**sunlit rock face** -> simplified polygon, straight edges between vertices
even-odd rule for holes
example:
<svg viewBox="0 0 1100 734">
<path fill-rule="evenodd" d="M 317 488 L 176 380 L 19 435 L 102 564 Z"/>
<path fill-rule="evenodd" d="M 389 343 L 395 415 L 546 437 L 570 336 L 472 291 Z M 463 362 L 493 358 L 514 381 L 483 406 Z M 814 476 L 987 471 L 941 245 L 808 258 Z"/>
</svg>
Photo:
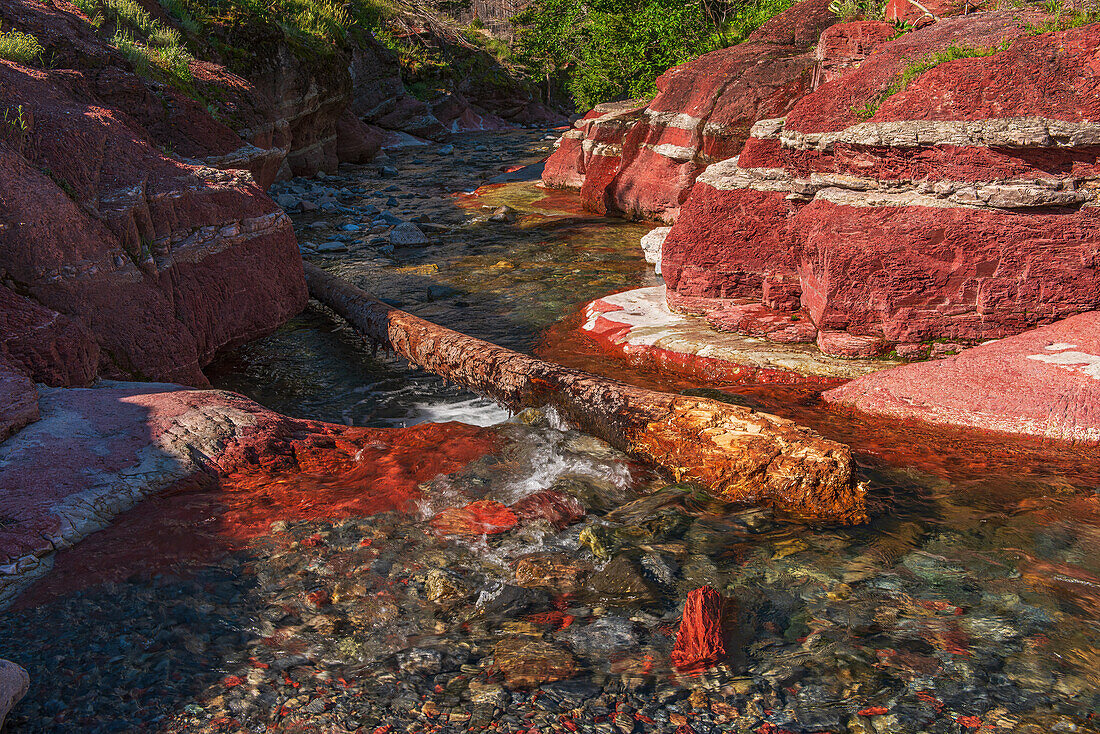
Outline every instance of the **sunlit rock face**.
<svg viewBox="0 0 1100 734">
<path fill-rule="evenodd" d="M 756 120 L 782 116 L 804 95 L 815 87 L 817 62 L 812 52 L 821 32 L 837 20 L 823 0 L 805 0 L 759 27 L 745 43 L 710 53 L 666 72 L 657 80 L 658 93 L 653 100 L 599 105 L 562 137 L 557 152 L 549 159 L 544 180 L 548 185 L 580 188 L 586 208 L 633 217 L 675 221 L 697 178 L 708 165 L 738 154 Z"/>
<path fill-rule="evenodd" d="M 1094 192 L 1100 149 L 1097 49 L 1100 25 L 1030 36 L 1016 14 L 983 13 L 944 20 L 880 45 L 860 64 L 803 98 L 785 118 L 757 123 L 739 156 L 708 167 L 663 245 L 662 264 L 671 306 L 686 298 L 752 298 L 779 312 L 801 312 L 817 329 L 817 343 L 825 352 L 849 357 L 874 356 L 893 350 L 906 357 L 936 356 L 934 341 L 966 344 L 1007 336 L 1100 306 L 1100 216 Z M 977 55 L 936 64 L 894 94 L 886 94 L 912 62 L 955 45 Z M 782 302 L 769 302 L 770 294 L 782 291 Z"/>
<path fill-rule="evenodd" d="M 262 190 L 274 179 L 291 143 L 269 95 L 218 65 L 192 62 L 195 88 L 234 110 L 232 126 L 213 117 L 204 106 L 180 92 L 142 79 L 73 7 L 16 0 L 0 9 L 0 21 L 33 33 L 53 53 L 54 63 L 44 69 L 0 61 L 0 95 L 9 114 L 19 116 L 21 132 L 0 142 L 0 257 L 5 285 L 14 294 L 0 297 L 0 330 L 9 361 L 33 379 L 56 385 L 85 384 L 95 376 L 158 379 L 197 385 L 208 384 L 200 369 L 220 349 L 267 333 L 305 306 L 306 294 L 291 222 Z"/>
<path fill-rule="evenodd" d="M 945 359 L 910 365 L 864 377 L 823 394 L 828 403 L 897 418 L 914 418 L 933 423 L 1031 435 L 1081 444 L 1100 444 L 1100 348 L 1100 312 L 1089 312 L 1012 337 L 969 349 Z"/>
<path fill-rule="evenodd" d="M 354 428 L 288 418 L 232 393 L 186 389 L 179 385 L 106 382 L 88 389 L 42 388 L 38 407 L 40 418 L 0 445 L 0 514 L 7 520 L 0 544 L 0 604 L 10 601 L 27 583 L 49 571 L 53 554 L 108 526 L 115 517 L 147 498 L 169 490 L 209 493 L 217 510 L 212 533 L 197 533 L 195 525 L 211 521 L 187 515 L 187 505 L 179 508 L 182 534 L 149 541 L 157 546 L 174 543 L 195 553 L 196 537 L 205 536 L 210 552 L 224 552 L 267 530 L 272 522 L 369 515 L 381 512 L 416 512 L 420 483 L 457 469 L 497 445 L 491 431 L 458 423 L 426 424 L 405 429 Z"/>
</svg>

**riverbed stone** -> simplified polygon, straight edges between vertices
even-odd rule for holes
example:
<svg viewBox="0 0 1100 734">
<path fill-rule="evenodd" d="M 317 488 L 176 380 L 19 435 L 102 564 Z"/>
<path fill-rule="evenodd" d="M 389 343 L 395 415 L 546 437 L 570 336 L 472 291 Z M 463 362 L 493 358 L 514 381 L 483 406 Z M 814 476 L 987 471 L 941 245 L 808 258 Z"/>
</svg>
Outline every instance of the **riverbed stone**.
<svg viewBox="0 0 1100 734">
<path fill-rule="evenodd" d="M 423 232 L 417 225 L 410 222 L 403 222 L 396 225 L 390 234 L 390 241 L 396 246 L 416 246 L 428 244 L 429 240 Z"/>
<path fill-rule="evenodd" d="M 504 676 L 506 687 L 513 689 L 523 689 L 570 678 L 577 673 L 577 664 L 575 658 L 566 650 L 554 644 L 543 640 L 523 638 L 513 638 L 499 641 L 493 648 L 494 665 Z"/>
<path fill-rule="evenodd" d="M 0 729 L 2 729 L 7 715 L 11 710 L 23 697 L 28 691 L 30 682 L 27 671 L 15 663 L 5 660 L 0 660 Z"/>
</svg>

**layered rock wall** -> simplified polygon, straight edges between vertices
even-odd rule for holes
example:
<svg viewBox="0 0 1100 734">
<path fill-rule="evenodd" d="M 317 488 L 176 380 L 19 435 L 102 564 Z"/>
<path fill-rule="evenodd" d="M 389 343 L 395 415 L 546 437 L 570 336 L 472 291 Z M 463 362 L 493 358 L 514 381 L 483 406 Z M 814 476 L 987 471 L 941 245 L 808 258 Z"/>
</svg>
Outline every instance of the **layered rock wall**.
<svg viewBox="0 0 1100 734">
<path fill-rule="evenodd" d="M 193 62 L 194 82 L 235 112 L 235 120 L 253 136 L 251 142 L 184 94 L 131 73 L 129 63 L 101 40 L 76 8 L 63 2 L 52 5 L 16 0 L 0 8 L 0 20 L 37 36 L 53 59 L 50 69 L 0 61 L 0 113 L 8 113 L 0 139 L 0 342 L 5 361 L 30 379 L 53 385 L 84 385 L 96 376 L 167 379 L 188 384 L 207 384 L 201 370 L 218 349 L 267 333 L 303 307 L 307 297 L 291 223 L 261 188 L 273 180 L 288 148 L 270 98 L 245 80 L 209 63 Z"/>
<path fill-rule="evenodd" d="M 759 27 L 745 43 L 710 53 L 668 71 L 657 80 L 658 94 L 651 102 L 597 107 L 562 138 L 558 149 L 547 163 L 546 185 L 581 188 L 586 206 L 596 211 L 618 213 L 631 217 L 675 221 L 697 178 L 709 164 L 737 155 L 756 120 L 781 116 L 816 85 L 818 63 L 812 52 L 822 31 L 836 21 L 825 0 L 805 0 Z"/>
<path fill-rule="evenodd" d="M 818 344 L 829 353 L 871 355 L 893 346 L 903 356 L 927 356 L 934 340 L 968 343 L 1005 336 L 1100 306 L 1100 209 L 1096 209 L 1100 119 L 1099 25 L 1031 36 L 1019 14 L 986 13 L 947 19 L 879 46 L 860 66 L 827 83 L 798 103 L 786 118 L 757 123 L 740 156 L 711 166 L 699 180 L 680 218 L 664 242 L 662 265 L 672 303 L 688 298 L 753 298 L 778 311 L 803 311 L 816 327 Z M 892 96 L 886 92 L 911 63 L 953 46 L 969 49 L 972 56 L 934 65 Z M 768 301 L 778 282 L 787 298 Z"/>
</svg>

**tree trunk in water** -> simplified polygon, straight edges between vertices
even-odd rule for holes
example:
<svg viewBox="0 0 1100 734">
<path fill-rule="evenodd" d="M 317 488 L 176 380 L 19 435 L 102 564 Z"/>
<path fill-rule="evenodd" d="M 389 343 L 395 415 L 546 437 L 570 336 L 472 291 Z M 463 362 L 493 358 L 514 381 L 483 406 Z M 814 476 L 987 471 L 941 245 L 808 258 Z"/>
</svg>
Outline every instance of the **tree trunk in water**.
<svg viewBox="0 0 1100 734">
<path fill-rule="evenodd" d="M 570 423 L 630 454 L 662 466 L 677 479 L 702 483 L 727 501 L 771 505 L 784 514 L 800 519 L 851 524 L 865 521 L 864 488 L 854 480 L 850 448 L 785 419 L 709 399 L 660 393 L 546 362 L 430 323 L 384 304 L 358 288 L 310 263 L 304 265 L 310 294 L 352 324 L 364 336 L 393 350 L 414 364 L 514 409 L 551 406 Z"/>
</svg>

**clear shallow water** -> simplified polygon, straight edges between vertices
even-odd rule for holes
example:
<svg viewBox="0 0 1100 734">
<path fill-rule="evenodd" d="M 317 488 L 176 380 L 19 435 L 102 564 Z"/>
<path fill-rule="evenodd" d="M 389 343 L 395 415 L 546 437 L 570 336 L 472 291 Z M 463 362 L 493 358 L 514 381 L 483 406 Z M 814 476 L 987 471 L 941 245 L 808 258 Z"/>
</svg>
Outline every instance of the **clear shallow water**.
<svg viewBox="0 0 1100 734">
<path fill-rule="evenodd" d="M 499 446 L 458 472 L 426 482 L 413 513 L 277 522 L 241 546 L 195 549 L 162 547 L 140 537 L 176 519 L 176 504 L 158 500 L 121 519 L 103 555 L 85 553 L 80 583 L 41 588 L 0 620 L 0 655 L 26 664 L 35 680 L 32 695 L 12 714 L 13 731 L 519 731 L 752 732 L 1097 731 L 1100 681 L 1100 461 L 1097 452 L 832 414 L 823 410 L 812 387 L 740 385 L 725 388 L 853 446 L 871 488 L 872 521 L 858 529 L 810 528 L 776 521 L 767 511 L 730 507 L 688 487 L 674 486 L 612 449 L 533 411 L 496 426 Z M 470 171 L 542 156 L 528 134 L 459 141 L 458 163 L 426 153 L 402 153 L 396 182 L 353 171 L 338 185 L 431 194 L 432 199 L 398 199 L 439 224 L 460 225 L 505 202 L 528 214 L 515 224 L 470 223 L 440 237 L 439 244 L 387 257 L 368 243 L 327 261 L 336 271 L 412 313 L 495 342 L 666 391 L 706 387 L 601 355 L 575 333 L 575 308 L 592 297 L 652 282 L 635 243 L 648 227 L 583 215 L 572 197 L 512 184 L 470 199 L 439 196 L 468 188 Z M 373 356 L 356 335 L 313 307 L 275 334 L 224 356 L 210 371 L 212 381 L 289 414 L 382 428 L 453 419 L 487 426 L 507 417 L 496 407 L 382 354 Z M 707 583 L 731 600 L 731 660 L 702 676 L 683 677 L 667 665 L 684 596 Z M 500 535 L 440 538 L 427 523 L 437 512 L 484 499 L 512 505 L 534 496 L 541 514 Z M 502 686 L 517 656 L 556 681 L 531 693 Z M 302 239 L 321 239 L 319 223 L 363 220 L 350 215 L 300 218 Z M 554 516 L 550 496 L 580 502 L 584 518 Z M 204 509 L 205 494 L 173 499 Z M 60 557 L 58 579 L 70 578 L 69 561 Z M 517 655 L 505 642 L 532 643 Z"/>
</svg>

